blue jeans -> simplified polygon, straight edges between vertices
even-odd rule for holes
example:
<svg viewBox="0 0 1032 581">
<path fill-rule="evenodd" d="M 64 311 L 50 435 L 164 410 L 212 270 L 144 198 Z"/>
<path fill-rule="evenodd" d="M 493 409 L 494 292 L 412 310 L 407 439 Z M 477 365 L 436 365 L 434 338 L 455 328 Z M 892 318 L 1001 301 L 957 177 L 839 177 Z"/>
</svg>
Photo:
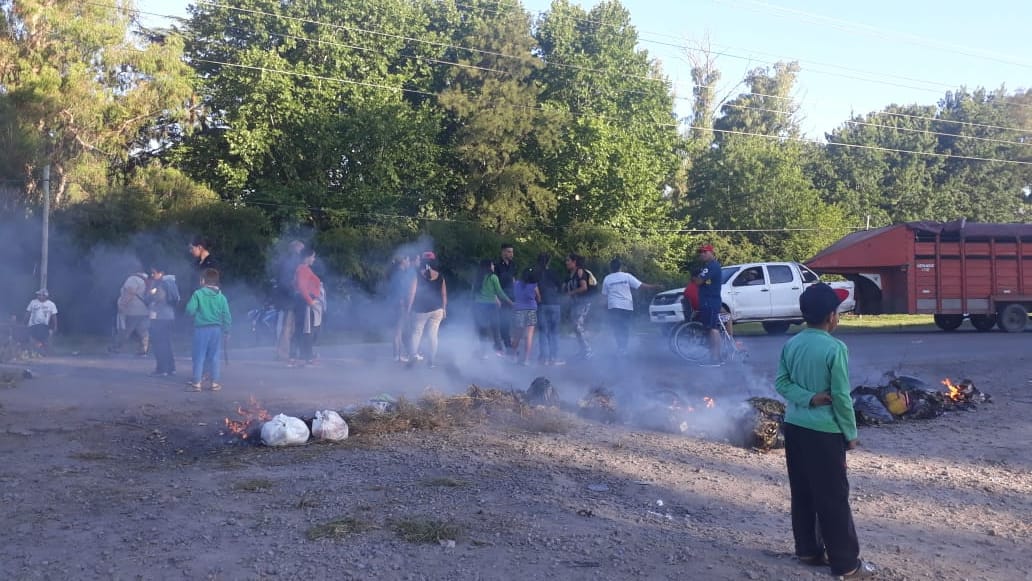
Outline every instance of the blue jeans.
<svg viewBox="0 0 1032 581">
<path fill-rule="evenodd" d="M 547 360 L 555 360 L 558 356 L 558 350 L 559 334 L 558 330 L 561 313 L 560 305 L 556 304 L 543 304 L 538 306 L 538 323 L 540 342 L 540 359 Z"/>
<path fill-rule="evenodd" d="M 210 370 L 212 382 L 216 382 L 220 380 L 222 349 L 223 345 L 221 325 L 211 325 L 202 327 L 195 327 L 192 345 L 193 382 L 200 384 L 205 368 Z"/>
</svg>

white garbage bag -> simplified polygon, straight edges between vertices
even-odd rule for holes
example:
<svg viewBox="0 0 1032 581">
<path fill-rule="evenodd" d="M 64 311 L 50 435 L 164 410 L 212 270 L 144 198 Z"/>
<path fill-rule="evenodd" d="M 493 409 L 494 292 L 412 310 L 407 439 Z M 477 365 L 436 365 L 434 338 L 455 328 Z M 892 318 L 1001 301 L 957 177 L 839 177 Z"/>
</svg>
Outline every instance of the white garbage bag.
<svg viewBox="0 0 1032 581">
<path fill-rule="evenodd" d="M 347 423 L 336 411 L 330 410 L 324 410 L 315 412 L 315 417 L 312 428 L 312 436 L 317 439 L 336 441 L 345 440 L 349 435 L 349 428 Z"/>
<path fill-rule="evenodd" d="M 263 425 L 261 431 L 261 441 L 268 446 L 280 446 L 299 445 L 307 442 L 310 434 L 307 426 L 301 419 L 279 414 Z"/>
</svg>

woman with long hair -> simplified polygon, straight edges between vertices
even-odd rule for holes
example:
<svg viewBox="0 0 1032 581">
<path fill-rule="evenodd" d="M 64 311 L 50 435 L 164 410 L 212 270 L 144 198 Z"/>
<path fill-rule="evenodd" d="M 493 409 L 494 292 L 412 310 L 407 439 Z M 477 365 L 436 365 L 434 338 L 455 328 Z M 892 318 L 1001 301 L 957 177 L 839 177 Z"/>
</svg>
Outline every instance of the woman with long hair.
<svg viewBox="0 0 1032 581">
<path fill-rule="evenodd" d="M 419 268 L 410 288 L 408 308 L 412 313 L 412 330 L 409 348 L 414 360 L 420 360 L 419 349 L 425 330 L 429 341 L 427 359 L 430 368 L 436 367 L 436 358 L 438 347 L 438 333 L 441 322 L 446 318 L 447 308 L 447 289 L 445 279 L 438 269 L 436 256 L 431 250 L 421 256 Z"/>
<path fill-rule="evenodd" d="M 534 269 L 526 268 L 519 280 L 515 282 L 512 321 L 512 348 L 519 364 L 525 366 L 529 366 L 530 353 L 533 347 L 533 341 L 537 320 L 537 309 L 541 298 L 538 286 L 538 276 Z M 521 357 L 520 349 L 521 341 L 523 345 L 523 351 Z"/>
<path fill-rule="evenodd" d="M 482 359 L 488 358 L 484 343 L 493 343 L 498 330 L 499 312 L 502 304 L 512 305 L 512 301 L 502 289 L 492 259 L 483 259 L 479 264 L 477 277 L 474 284 L 474 321 L 478 342 L 476 356 Z M 504 356 L 504 351 L 496 351 L 497 355 Z"/>
</svg>

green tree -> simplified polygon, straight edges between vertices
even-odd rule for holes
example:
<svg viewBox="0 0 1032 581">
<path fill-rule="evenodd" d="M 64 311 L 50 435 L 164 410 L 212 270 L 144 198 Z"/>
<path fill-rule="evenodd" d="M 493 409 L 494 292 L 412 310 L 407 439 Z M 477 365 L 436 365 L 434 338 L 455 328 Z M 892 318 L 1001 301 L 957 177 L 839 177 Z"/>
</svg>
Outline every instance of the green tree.
<svg viewBox="0 0 1032 581">
<path fill-rule="evenodd" d="M 420 4 L 401 0 L 368 0 L 359 2 L 246 0 L 233 6 L 206 4 L 194 6 L 187 30 L 187 54 L 202 80 L 201 101 L 206 112 L 197 131 L 177 148 L 172 158 L 227 198 L 262 206 L 280 222 L 310 222 L 320 227 L 348 223 L 370 213 L 393 214 L 436 206 L 448 174 L 439 170 L 437 136 L 440 115 L 429 106 L 414 104 L 401 89 L 428 85 L 421 75 L 421 56 L 428 46 L 406 40 L 427 27 L 428 20 Z"/>
<path fill-rule="evenodd" d="M 125 164 L 132 153 L 130 145 L 141 130 L 161 114 L 173 116 L 182 110 L 190 91 L 189 69 L 182 63 L 182 42 L 172 35 L 154 43 L 136 34 L 131 17 L 132 2 L 90 3 L 71 0 L 0 0 L 0 145 L 8 156 L 0 178 L 23 180 L 28 203 L 36 199 L 35 182 L 40 167 L 48 162 L 53 166 L 52 193 L 57 206 L 73 198 L 89 197 L 105 187 L 111 171 Z"/>
<path fill-rule="evenodd" d="M 719 117 L 714 121 L 713 126 L 717 133 L 715 137 L 718 142 L 727 139 L 736 132 L 758 134 L 782 137 L 797 137 L 800 133 L 798 121 L 796 115 L 798 108 L 791 95 L 800 68 L 797 62 L 779 62 L 771 67 L 753 69 L 747 73 L 743 83 L 749 90 L 722 104 Z"/>
<path fill-rule="evenodd" d="M 522 8 L 499 10 L 496 3 L 476 0 L 462 7 L 460 21 L 453 27 L 451 45 L 445 54 L 449 62 L 459 63 L 442 70 L 437 98 L 439 105 L 445 112 L 445 141 L 451 166 L 460 177 L 451 204 L 465 215 L 501 232 L 520 231 L 536 227 L 555 209 L 555 197 L 544 185 L 544 174 L 531 152 L 553 150 L 553 115 L 538 106 L 540 90 L 531 77 L 541 63 L 534 55 L 534 40 L 530 35 L 530 17 Z"/>
<path fill-rule="evenodd" d="M 544 88 L 541 99 L 546 107 L 560 112 L 559 143 L 554 154 L 541 154 L 549 188 L 558 199 L 557 228 L 562 229 L 575 222 L 589 222 L 622 229 L 655 227 L 670 209 L 664 194 L 668 186 L 677 183 L 684 156 L 684 145 L 678 134 L 669 81 L 662 75 L 659 65 L 646 51 L 638 49 L 638 37 L 627 10 L 616 0 L 603 1 L 587 12 L 565 0 L 555 0 L 536 28 L 536 36 L 545 65 L 534 76 Z"/>
</svg>

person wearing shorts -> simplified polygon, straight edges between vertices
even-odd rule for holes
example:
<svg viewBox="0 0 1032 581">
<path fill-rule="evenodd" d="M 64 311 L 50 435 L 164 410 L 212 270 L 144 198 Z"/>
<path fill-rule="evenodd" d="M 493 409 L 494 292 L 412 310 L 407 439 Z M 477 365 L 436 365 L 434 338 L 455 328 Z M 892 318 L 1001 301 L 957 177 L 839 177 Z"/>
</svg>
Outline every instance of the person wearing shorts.
<svg viewBox="0 0 1032 581">
<path fill-rule="evenodd" d="M 538 286 L 538 275 L 534 269 L 529 268 L 524 270 L 519 281 L 515 282 L 514 287 L 512 325 L 512 348 L 520 365 L 529 366 L 530 355 L 533 349 L 534 332 L 537 326 L 537 309 L 541 298 Z M 521 341 L 523 345 L 522 357 L 520 351 Z"/>
</svg>

